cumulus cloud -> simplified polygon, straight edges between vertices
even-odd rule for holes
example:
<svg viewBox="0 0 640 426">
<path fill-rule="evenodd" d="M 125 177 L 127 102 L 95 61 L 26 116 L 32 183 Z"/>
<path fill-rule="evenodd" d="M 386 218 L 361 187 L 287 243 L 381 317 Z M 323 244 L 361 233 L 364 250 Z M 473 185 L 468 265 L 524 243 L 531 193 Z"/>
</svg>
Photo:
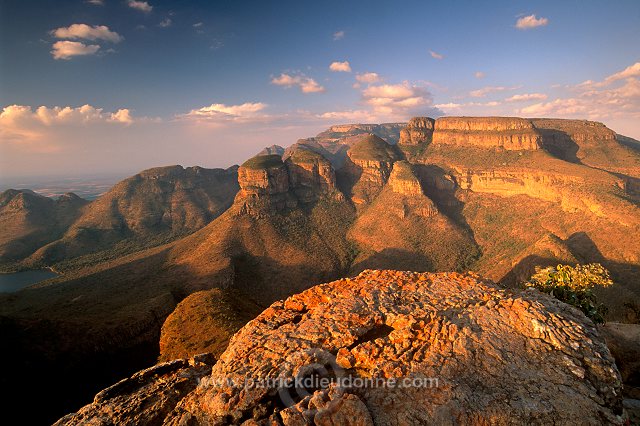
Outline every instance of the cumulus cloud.
<svg viewBox="0 0 640 426">
<path fill-rule="evenodd" d="M 343 30 L 339 30 L 341 31 L 336 31 L 333 35 L 333 40 L 336 41 L 343 39 L 345 36 L 345 31 Z"/>
<path fill-rule="evenodd" d="M 469 97 L 479 98 L 484 97 L 491 93 L 501 92 L 503 91 L 516 90 L 522 86 L 505 87 L 507 86 L 488 86 L 483 88 L 469 92 Z"/>
<path fill-rule="evenodd" d="M 51 54 L 55 60 L 60 59 L 67 60 L 75 56 L 80 56 L 93 55 L 100 49 L 100 45 L 86 45 L 82 42 L 70 41 L 57 41 L 52 46 Z"/>
<path fill-rule="evenodd" d="M 505 99 L 505 102 L 522 102 L 540 100 L 546 100 L 548 96 L 546 94 L 540 93 L 526 93 L 528 94 L 523 94 L 515 95 Z"/>
<path fill-rule="evenodd" d="M 362 91 L 363 102 L 372 107 L 374 112 L 391 116 L 399 116 L 409 114 L 414 111 L 419 111 L 432 105 L 432 99 L 431 95 L 425 88 L 413 85 L 406 81 L 399 84 L 386 84 L 370 86 Z"/>
<path fill-rule="evenodd" d="M 152 6 L 146 1 L 129 0 L 127 5 L 131 8 L 147 13 L 152 11 L 153 10 L 153 6 Z"/>
<path fill-rule="evenodd" d="M 475 72 L 474 76 L 476 77 L 474 78 L 480 79 L 484 78 L 486 76 L 484 72 L 478 71 L 476 72 Z"/>
<path fill-rule="evenodd" d="M 158 25 L 159 27 L 164 28 L 170 27 L 172 24 L 172 20 L 169 18 L 164 18 Z"/>
<path fill-rule="evenodd" d="M 107 112 L 87 104 L 79 107 L 66 106 L 62 107 L 57 106 L 53 107 L 41 106 L 34 110 L 31 106 L 19 105 L 9 105 L 4 107 L 0 113 L 0 144 L 5 143 L 26 147 L 29 151 L 40 152 L 52 152 L 59 148 L 54 144 L 50 143 L 49 136 L 54 128 L 74 126 L 86 126 L 92 124 L 100 124 L 115 123 L 128 125 L 134 122 L 129 109 L 120 109 L 112 113 Z"/>
<path fill-rule="evenodd" d="M 444 55 L 438 53 L 432 50 L 429 51 L 429 52 L 432 57 L 438 60 L 440 60 L 444 59 Z"/>
<path fill-rule="evenodd" d="M 68 27 L 61 27 L 51 31 L 51 34 L 58 39 L 82 39 L 94 41 L 97 40 L 103 40 L 115 43 L 121 42 L 124 38 L 116 32 L 112 31 L 106 26 L 102 25 L 98 26 L 90 26 L 86 24 L 73 24 Z"/>
<path fill-rule="evenodd" d="M 255 121 L 264 121 L 270 118 L 262 112 L 269 105 L 259 102 L 248 102 L 243 104 L 233 105 L 229 105 L 218 103 L 192 110 L 185 114 L 177 115 L 176 118 L 181 119 L 218 124 L 237 122 L 245 123 Z"/>
<path fill-rule="evenodd" d="M 356 75 L 356 79 L 359 83 L 368 84 L 372 84 L 377 83 L 382 81 L 382 78 L 377 73 L 373 72 L 367 72 L 360 74 Z"/>
<path fill-rule="evenodd" d="M 329 69 L 334 72 L 351 72 L 352 70 L 349 61 L 340 62 L 336 61 L 331 63 Z"/>
<path fill-rule="evenodd" d="M 325 91 L 325 88 L 319 84 L 313 79 L 302 74 L 298 75 L 291 75 L 286 73 L 282 73 L 277 77 L 273 77 L 270 82 L 275 85 L 282 86 L 288 88 L 295 86 L 299 87 L 302 93 L 320 93 Z"/>
<path fill-rule="evenodd" d="M 518 19 L 515 25 L 516 28 L 522 30 L 526 30 L 548 25 L 548 19 L 543 17 L 537 18 L 535 14 L 532 15 L 521 17 Z"/>
</svg>

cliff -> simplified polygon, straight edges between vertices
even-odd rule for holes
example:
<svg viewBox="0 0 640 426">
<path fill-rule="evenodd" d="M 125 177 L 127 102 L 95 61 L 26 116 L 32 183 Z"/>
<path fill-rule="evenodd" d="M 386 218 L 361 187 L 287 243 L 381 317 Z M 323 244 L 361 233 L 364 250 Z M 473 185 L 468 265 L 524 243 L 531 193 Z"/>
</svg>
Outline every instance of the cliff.
<svg viewBox="0 0 640 426">
<path fill-rule="evenodd" d="M 400 418 L 411 424 L 444 424 L 455 420 L 468 424 L 622 424 L 621 378 L 611 354 L 591 321 L 577 310 L 535 290 L 510 292 L 471 274 L 425 274 L 389 271 L 365 271 L 357 277 L 320 285 L 272 305 L 238 332 L 208 374 L 211 362 L 177 361 L 145 370 L 98 394 L 93 403 L 57 422 L 57 426 L 99 421 L 130 425 L 146 416 L 164 424 L 271 424 L 275 425 L 330 424 L 395 424 Z"/>
<path fill-rule="evenodd" d="M 512 117 L 442 117 L 436 120 L 433 136 L 433 144 L 439 144 L 463 146 L 474 146 L 484 148 L 501 148 L 507 150 L 536 150 L 541 148 L 542 142 L 542 136 L 535 128 L 530 120 Z"/>
<path fill-rule="evenodd" d="M 410 145 L 427 144 L 431 142 L 433 134 L 435 121 L 434 119 L 427 117 L 414 117 L 409 122 L 405 128 L 401 130 L 398 144 L 403 145 Z"/>
<path fill-rule="evenodd" d="M 343 173 L 349 181 L 347 191 L 351 196 L 351 200 L 357 205 L 369 203 L 383 187 L 389 178 L 394 162 L 401 158 L 397 149 L 380 138 L 374 135 L 367 135 L 362 137 L 351 147 L 347 153 L 349 159 L 344 167 Z"/>
</svg>

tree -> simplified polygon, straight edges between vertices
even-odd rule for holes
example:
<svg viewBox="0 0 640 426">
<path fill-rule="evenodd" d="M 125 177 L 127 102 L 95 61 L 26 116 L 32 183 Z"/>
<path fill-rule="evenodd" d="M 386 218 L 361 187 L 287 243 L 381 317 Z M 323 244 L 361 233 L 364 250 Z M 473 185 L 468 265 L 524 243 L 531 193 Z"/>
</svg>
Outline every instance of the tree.
<svg viewBox="0 0 640 426">
<path fill-rule="evenodd" d="M 555 267 L 540 268 L 536 266 L 536 271 L 525 285 L 549 294 L 564 302 L 577 307 L 596 323 L 604 323 L 604 317 L 607 311 L 606 306 L 598 302 L 592 290 L 596 287 L 608 287 L 613 285 L 608 269 L 597 263 L 583 265 L 579 264 L 574 267 L 560 264 Z"/>
</svg>

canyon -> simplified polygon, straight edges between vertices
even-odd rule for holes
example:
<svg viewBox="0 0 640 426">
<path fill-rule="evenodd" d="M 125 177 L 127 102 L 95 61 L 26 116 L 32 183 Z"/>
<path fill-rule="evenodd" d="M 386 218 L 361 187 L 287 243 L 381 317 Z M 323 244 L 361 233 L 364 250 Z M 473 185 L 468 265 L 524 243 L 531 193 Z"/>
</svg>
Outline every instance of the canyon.
<svg viewBox="0 0 640 426">
<path fill-rule="evenodd" d="M 286 147 L 272 146 L 240 165 L 224 170 L 173 166 L 145 171 L 122 182 L 94 202 L 86 202 L 71 195 L 56 202 L 24 191 L 7 191 L 0 196 L 0 221 L 15 232 L 3 233 L 2 247 L 24 247 L 0 252 L 3 269 L 10 270 L 48 266 L 65 273 L 61 276 L 13 294 L 0 295 L 0 328 L 10 350 L 0 354 L 5 364 L 17 367 L 3 378 L 3 388 L 13 390 L 6 400 L 19 402 L 28 391 L 28 377 L 46 377 L 45 391 L 52 391 L 50 422 L 67 412 L 89 402 L 87 396 L 157 361 L 185 360 L 204 352 L 222 356 L 233 334 L 267 307 L 315 285 L 375 269 L 409 270 L 418 272 L 473 271 L 515 292 L 538 266 L 572 263 L 600 262 L 609 269 L 616 284 L 596 294 L 609 307 L 608 321 L 640 323 L 640 192 L 640 143 L 616 134 L 602 124 L 581 120 L 533 119 L 502 117 L 416 117 L 406 124 L 340 125 Z M 208 374 L 212 362 L 182 361 L 166 371 L 196 368 L 191 384 Z M 30 213 L 29 204 L 42 203 L 42 219 Z M 52 389 L 66 382 L 70 391 L 61 395 Z"/>
</svg>

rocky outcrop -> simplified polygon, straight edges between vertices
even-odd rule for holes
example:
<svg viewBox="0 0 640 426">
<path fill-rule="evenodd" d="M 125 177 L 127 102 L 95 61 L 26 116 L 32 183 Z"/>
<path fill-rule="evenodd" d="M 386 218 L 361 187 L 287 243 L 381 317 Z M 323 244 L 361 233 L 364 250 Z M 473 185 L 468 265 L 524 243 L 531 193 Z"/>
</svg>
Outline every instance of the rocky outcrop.
<svg viewBox="0 0 640 426">
<path fill-rule="evenodd" d="M 433 144 L 463 146 L 485 148 L 501 148 L 507 150 L 536 150 L 542 147 L 542 137 L 530 120 L 513 117 L 441 117 L 436 120 L 433 136 Z"/>
<path fill-rule="evenodd" d="M 258 155 L 278 155 L 282 157 L 285 152 L 284 148 L 278 145 L 272 145 L 267 147 L 266 147 L 257 154 Z"/>
<path fill-rule="evenodd" d="M 240 186 L 240 190 L 236 197 L 236 204 L 241 203 L 240 214 L 250 214 L 259 215 L 264 211 L 281 211 L 287 208 L 293 208 L 297 206 L 297 200 L 289 194 L 289 174 L 286 166 L 279 155 L 259 155 L 243 163 L 238 170 L 238 182 Z"/>
<path fill-rule="evenodd" d="M 238 177 L 241 189 L 236 199 L 243 206 L 239 209 L 241 214 L 248 213 L 259 215 L 267 211 L 281 211 L 294 208 L 300 204 L 305 204 L 317 201 L 321 196 L 328 196 L 343 200 L 342 194 L 337 190 L 335 172 L 329 160 L 320 154 L 303 146 L 299 146 L 287 152 L 285 162 L 279 155 L 261 155 L 254 157 L 246 162 L 239 168 Z"/>
<path fill-rule="evenodd" d="M 175 373 L 148 382 L 146 387 L 119 385 L 98 395 L 94 403 L 61 420 L 60 424 L 96 421 L 102 416 L 114 423 L 130 424 L 144 414 L 164 424 L 327 425 L 333 424 L 384 425 L 399 424 L 594 424 L 622 424 L 621 380 L 612 357 L 591 321 L 577 310 L 535 290 L 510 292 L 471 274 L 442 273 L 438 274 L 367 270 L 355 278 L 320 285 L 272 305 L 238 332 L 212 369 L 211 374 L 185 396 L 179 391 L 172 401 L 181 399 L 172 411 L 164 408 L 174 404 L 159 404 L 160 410 L 141 403 L 162 382 L 165 395 L 176 386 L 171 380 Z M 183 360 L 180 369 L 187 368 Z"/>
<path fill-rule="evenodd" d="M 403 145 L 415 145 L 427 143 L 427 144 L 431 142 L 433 134 L 435 121 L 434 119 L 427 117 L 414 117 L 409 122 L 405 128 L 401 130 L 398 144 Z"/>
<path fill-rule="evenodd" d="M 201 379 L 210 374 L 212 365 L 216 362 L 212 355 L 200 355 L 187 360 L 177 360 L 160 364 L 135 374 L 98 393 L 95 397 L 93 403 L 84 407 L 77 412 L 65 416 L 56 422 L 55 426 L 87 424 L 118 424 L 122 425 L 157 424 L 162 424 L 163 420 L 169 416 L 176 405 L 183 398 L 197 386 Z"/>
<path fill-rule="evenodd" d="M 434 203 L 424 194 L 421 183 L 414 172 L 410 163 L 405 160 L 394 162 L 392 171 L 387 183 L 393 192 L 401 196 L 398 205 L 389 205 L 388 208 L 394 208 L 399 218 L 403 219 L 412 214 L 424 217 L 428 217 L 436 215 L 438 211 Z"/>
<path fill-rule="evenodd" d="M 352 187 L 350 191 L 352 201 L 357 205 L 369 203 L 382 188 L 389 178 L 394 162 L 401 158 L 394 146 L 390 145 L 380 138 L 374 135 L 368 135 L 359 139 L 349 150 L 347 154 L 350 160 L 345 164 L 346 172 L 352 180 Z"/>
<path fill-rule="evenodd" d="M 344 138 L 351 136 L 369 134 L 373 134 L 385 140 L 390 144 L 394 144 L 398 142 L 401 129 L 405 127 L 406 123 L 385 123 L 383 124 L 350 124 L 336 125 L 332 126 L 327 130 L 318 134 L 314 139 L 322 144 L 333 143 L 343 143 Z"/>
<path fill-rule="evenodd" d="M 289 174 L 291 187 L 294 193 L 299 200 L 304 203 L 308 203 L 317 200 L 319 196 L 327 194 L 333 194 L 338 195 L 335 172 L 329 160 L 322 155 L 314 151 L 300 147 L 289 153 L 286 163 Z"/>
</svg>

